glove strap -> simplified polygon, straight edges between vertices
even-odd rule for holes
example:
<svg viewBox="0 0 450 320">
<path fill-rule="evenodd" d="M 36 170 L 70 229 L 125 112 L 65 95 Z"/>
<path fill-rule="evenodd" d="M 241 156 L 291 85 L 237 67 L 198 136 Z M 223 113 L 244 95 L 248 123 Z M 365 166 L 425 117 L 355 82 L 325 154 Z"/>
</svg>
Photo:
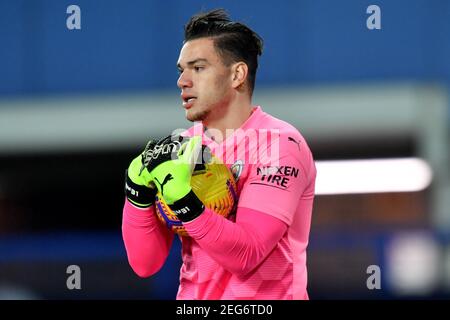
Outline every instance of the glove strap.
<svg viewBox="0 0 450 320">
<path fill-rule="evenodd" d="M 179 200 L 174 202 L 172 205 L 169 205 L 170 209 L 175 213 L 179 220 L 183 222 L 187 222 L 192 220 L 196 218 L 203 213 L 205 208 L 204 204 L 200 201 L 193 191 L 191 190 L 188 194 Z"/>
<path fill-rule="evenodd" d="M 156 193 L 156 189 L 152 189 L 141 185 L 136 184 L 129 178 L 128 174 L 128 170 L 126 170 L 125 178 L 125 193 L 128 200 L 136 206 L 140 208 L 146 208 L 151 206 L 154 202 Z"/>
</svg>

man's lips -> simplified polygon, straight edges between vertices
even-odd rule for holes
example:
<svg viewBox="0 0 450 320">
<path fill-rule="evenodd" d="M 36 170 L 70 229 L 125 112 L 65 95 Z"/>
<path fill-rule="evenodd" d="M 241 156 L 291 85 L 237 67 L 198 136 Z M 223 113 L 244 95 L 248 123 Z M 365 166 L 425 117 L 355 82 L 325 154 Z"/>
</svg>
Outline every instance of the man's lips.
<svg viewBox="0 0 450 320">
<path fill-rule="evenodd" d="M 191 108 L 195 101 L 196 101 L 196 97 L 192 96 L 184 95 L 182 95 L 182 99 L 183 103 L 182 103 L 184 108 L 187 109 Z"/>
</svg>

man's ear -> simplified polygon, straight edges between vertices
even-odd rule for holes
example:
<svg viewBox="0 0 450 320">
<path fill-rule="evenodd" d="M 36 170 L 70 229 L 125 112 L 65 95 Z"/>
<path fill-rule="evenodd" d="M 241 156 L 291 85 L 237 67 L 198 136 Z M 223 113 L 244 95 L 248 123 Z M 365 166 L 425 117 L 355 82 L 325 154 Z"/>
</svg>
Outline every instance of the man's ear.
<svg viewBox="0 0 450 320">
<path fill-rule="evenodd" d="M 236 62 L 232 67 L 232 87 L 236 89 L 244 84 L 247 78 L 248 72 L 248 67 L 246 63 L 242 62 Z"/>
</svg>

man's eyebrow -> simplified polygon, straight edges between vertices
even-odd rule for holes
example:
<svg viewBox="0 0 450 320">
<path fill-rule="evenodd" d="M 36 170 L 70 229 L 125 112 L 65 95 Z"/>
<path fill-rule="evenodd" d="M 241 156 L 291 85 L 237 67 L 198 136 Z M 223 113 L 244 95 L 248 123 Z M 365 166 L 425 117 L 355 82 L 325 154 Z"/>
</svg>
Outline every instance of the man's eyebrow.
<svg viewBox="0 0 450 320">
<path fill-rule="evenodd" d="M 203 58 L 197 58 L 199 59 L 192 60 L 186 63 L 189 66 L 191 66 L 199 62 L 204 62 L 208 63 L 208 60 Z M 182 69 L 181 64 L 179 63 L 177 63 L 177 67 L 178 69 Z"/>
</svg>

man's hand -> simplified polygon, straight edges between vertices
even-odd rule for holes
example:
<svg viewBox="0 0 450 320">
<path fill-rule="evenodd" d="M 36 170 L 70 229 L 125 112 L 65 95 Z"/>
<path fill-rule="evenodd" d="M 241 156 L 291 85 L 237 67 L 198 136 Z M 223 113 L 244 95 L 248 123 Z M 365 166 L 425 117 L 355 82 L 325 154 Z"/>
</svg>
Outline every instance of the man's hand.
<svg viewBox="0 0 450 320">
<path fill-rule="evenodd" d="M 154 203 L 157 190 L 151 180 L 151 176 L 146 167 L 149 161 L 149 155 L 151 155 L 156 144 L 156 140 L 150 140 L 147 144 L 145 150 L 137 157 L 132 161 L 125 174 L 125 193 L 128 200 L 137 207 L 144 208 L 150 207 Z"/>
<path fill-rule="evenodd" d="M 170 137 L 166 138 L 159 142 L 153 150 L 153 154 L 147 166 L 147 170 L 150 172 L 151 178 L 166 202 L 179 219 L 184 222 L 192 220 L 201 214 L 204 210 L 204 206 L 192 190 L 190 183 L 192 174 L 201 154 L 202 148 L 201 137 L 184 138 L 180 137 L 173 139 Z"/>
</svg>

